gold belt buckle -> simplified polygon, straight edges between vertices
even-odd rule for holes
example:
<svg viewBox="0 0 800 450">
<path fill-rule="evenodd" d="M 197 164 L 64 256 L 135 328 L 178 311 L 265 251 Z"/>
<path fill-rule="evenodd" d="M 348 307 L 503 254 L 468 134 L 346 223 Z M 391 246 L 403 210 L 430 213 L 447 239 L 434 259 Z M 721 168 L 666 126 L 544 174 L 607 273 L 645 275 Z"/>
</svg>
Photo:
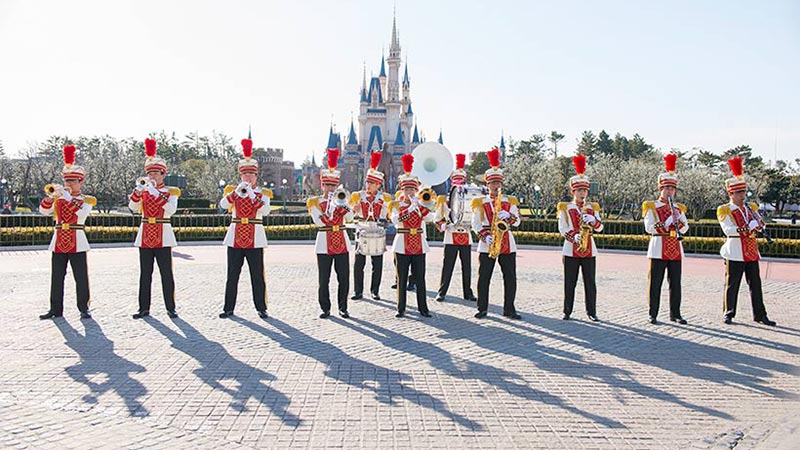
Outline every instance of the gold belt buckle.
<svg viewBox="0 0 800 450">
<path fill-rule="evenodd" d="M 241 218 L 241 223 L 244 224 L 249 224 L 249 218 L 245 217 L 243 218 Z"/>
<path fill-rule="evenodd" d="M 339 227 L 338 225 L 334 225 L 333 227 L 332 225 L 332 230 L 333 232 L 337 232 L 339 231 Z"/>
<path fill-rule="evenodd" d="M 411 228 L 413 229 L 410 229 L 409 233 L 412 235 L 416 235 L 417 233 L 417 229 L 415 228 Z"/>
<path fill-rule="evenodd" d="M 151 217 L 149 218 L 148 219 L 148 223 L 151 224 L 155 224 L 157 222 L 155 217 Z"/>
<path fill-rule="evenodd" d="M 62 223 L 61 225 L 61 229 L 65 231 L 69 230 L 70 228 L 70 224 L 68 223 Z"/>
</svg>

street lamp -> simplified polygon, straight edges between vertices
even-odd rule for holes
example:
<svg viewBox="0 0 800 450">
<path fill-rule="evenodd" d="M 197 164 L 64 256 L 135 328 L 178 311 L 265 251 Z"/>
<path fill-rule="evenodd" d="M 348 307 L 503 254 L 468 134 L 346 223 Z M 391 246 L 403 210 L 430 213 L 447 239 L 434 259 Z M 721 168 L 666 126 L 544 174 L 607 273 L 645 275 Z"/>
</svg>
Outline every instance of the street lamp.
<svg viewBox="0 0 800 450">
<path fill-rule="evenodd" d="M 9 193 L 9 184 L 7 179 L 4 178 L 0 180 L 0 213 L 6 214 L 11 212 L 6 209 L 6 204 L 10 203 L 9 198 L 10 198 Z"/>
<path fill-rule="evenodd" d="M 541 193 L 541 188 L 538 184 L 534 186 L 534 194 L 535 212 L 535 216 L 538 220 L 539 216 L 539 204 Z"/>
<path fill-rule="evenodd" d="M 285 213 L 287 212 L 286 205 L 286 195 L 287 183 L 287 179 L 283 178 L 285 179 L 282 179 L 282 183 L 281 187 L 282 191 L 283 207 L 283 212 Z"/>
<path fill-rule="evenodd" d="M 225 180 L 221 179 L 218 182 L 218 188 L 220 200 L 222 199 L 222 197 L 226 184 Z M 218 202 L 218 209 L 222 210 L 221 205 L 220 207 Z"/>
</svg>

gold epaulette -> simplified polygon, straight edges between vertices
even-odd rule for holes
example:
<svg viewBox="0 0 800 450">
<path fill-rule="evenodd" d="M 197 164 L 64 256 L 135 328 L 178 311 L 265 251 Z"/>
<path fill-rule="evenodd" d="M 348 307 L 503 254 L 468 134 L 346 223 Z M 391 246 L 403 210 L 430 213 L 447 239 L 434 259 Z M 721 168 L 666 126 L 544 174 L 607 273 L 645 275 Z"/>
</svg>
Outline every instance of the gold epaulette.
<svg viewBox="0 0 800 450">
<path fill-rule="evenodd" d="M 720 222 L 724 221 L 726 217 L 731 215 L 731 211 L 730 206 L 729 204 L 722 204 L 724 205 L 720 205 L 717 209 L 717 217 Z"/>
<path fill-rule="evenodd" d="M 272 199 L 274 195 L 272 189 L 262 188 L 261 194 L 266 197 Z"/>
<path fill-rule="evenodd" d="M 222 196 L 225 197 L 226 197 L 236 189 L 236 186 L 232 185 L 227 185 L 224 190 Z"/>
<path fill-rule="evenodd" d="M 643 217 L 647 215 L 648 210 L 655 210 L 655 201 L 644 201 L 642 205 L 642 215 Z"/>
<path fill-rule="evenodd" d="M 360 201 L 360 193 L 358 192 L 354 192 L 351 194 L 350 201 L 351 202 L 349 202 L 351 206 L 358 204 Z"/>
<path fill-rule="evenodd" d="M 97 202 L 96 198 L 92 196 L 88 196 L 84 195 L 83 198 L 84 203 L 86 203 L 92 206 L 92 207 L 96 206 Z"/>
<path fill-rule="evenodd" d="M 687 212 L 687 208 L 684 204 L 680 203 L 677 203 L 677 207 L 685 214 Z"/>
<path fill-rule="evenodd" d="M 439 195 L 438 197 L 437 195 L 436 206 L 438 207 L 447 202 L 447 197 L 444 195 Z"/>
<path fill-rule="evenodd" d="M 473 198 L 471 203 L 471 207 L 473 210 L 482 207 L 483 201 L 483 197 L 477 197 Z"/>
<path fill-rule="evenodd" d="M 168 191 L 170 196 L 180 197 L 181 193 L 181 192 L 180 188 L 174 187 L 168 187 Z"/>
<path fill-rule="evenodd" d="M 595 213 L 601 212 L 600 204 L 597 202 L 590 202 L 592 209 Z"/>
<path fill-rule="evenodd" d="M 399 206 L 399 201 L 394 200 L 389 202 L 387 207 L 388 209 L 388 214 L 391 215 L 394 209 L 398 208 Z"/>
<path fill-rule="evenodd" d="M 402 195 L 402 191 L 397 191 L 395 194 L 394 198 L 395 200 L 399 200 Z"/>
<path fill-rule="evenodd" d="M 749 205 L 752 210 L 756 212 L 760 211 L 759 210 L 759 206 L 758 204 L 753 202 L 749 202 Z"/>
<path fill-rule="evenodd" d="M 314 196 L 307 199 L 306 205 L 309 210 L 310 210 L 315 207 L 318 207 L 319 203 L 319 197 Z"/>
<path fill-rule="evenodd" d="M 561 213 L 565 213 L 567 209 L 568 203 L 566 202 L 559 202 L 557 205 L 557 211 Z"/>
<path fill-rule="evenodd" d="M 387 204 L 392 201 L 392 196 L 389 194 L 384 192 L 383 195 L 383 199 L 384 203 L 388 203 Z"/>
<path fill-rule="evenodd" d="M 519 206 L 520 203 L 518 198 L 515 196 L 508 196 L 508 200 L 511 204 L 515 206 Z"/>
</svg>

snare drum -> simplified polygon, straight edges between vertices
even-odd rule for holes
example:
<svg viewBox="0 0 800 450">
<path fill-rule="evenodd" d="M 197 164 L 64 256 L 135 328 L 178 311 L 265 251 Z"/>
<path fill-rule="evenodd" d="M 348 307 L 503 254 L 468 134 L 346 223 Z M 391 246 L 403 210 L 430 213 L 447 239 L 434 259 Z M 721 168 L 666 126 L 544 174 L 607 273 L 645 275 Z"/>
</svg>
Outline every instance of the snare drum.
<svg viewBox="0 0 800 450">
<path fill-rule="evenodd" d="M 386 252 L 386 232 L 384 228 L 376 226 L 359 228 L 356 232 L 356 253 L 367 256 L 379 256 Z"/>
</svg>

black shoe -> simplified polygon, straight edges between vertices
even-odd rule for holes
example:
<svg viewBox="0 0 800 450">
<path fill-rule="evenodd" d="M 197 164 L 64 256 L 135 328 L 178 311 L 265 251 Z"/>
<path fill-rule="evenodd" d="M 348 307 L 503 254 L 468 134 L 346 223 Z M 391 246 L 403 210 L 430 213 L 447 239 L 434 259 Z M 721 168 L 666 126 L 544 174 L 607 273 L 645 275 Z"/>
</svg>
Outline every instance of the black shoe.
<svg viewBox="0 0 800 450">
<path fill-rule="evenodd" d="M 486 317 L 487 316 L 487 312 L 485 311 L 480 311 L 473 316 L 476 318 L 481 319 Z"/>
<path fill-rule="evenodd" d="M 339 313 L 339 314 L 342 318 L 346 318 L 345 319 L 350 317 L 348 312 L 345 310 L 341 310 L 340 308 Z"/>
<path fill-rule="evenodd" d="M 267 310 L 262 310 L 258 311 L 259 318 L 265 319 L 269 318 L 269 316 L 267 312 Z"/>
<path fill-rule="evenodd" d="M 92 318 L 91 314 L 87 311 L 85 311 L 80 313 L 80 318 L 83 319 L 90 319 Z"/>
<path fill-rule="evenodd" d="M 594 322 L 598 322 L 599 320 L 597 316 L 595 315 L 587 315 L 590 320 Z"/>
<path fill-rule="evenodd" d="M 407 291 L 415 291 L 416 289 L 416 284 L 409 283 L 407 287 Z"/>
<path fill-rule="evenodd" d="M 173 310 L 167 310 L 168 316 L 169 318 L 173 318 L 173 319 L 178 317 L 178 314 Z"/>
<path fill-rule="evenodd" d="M 760 319 L 756 319 L 755 322 L 763 324 L 769 326 L 776 326 L 776 322 L 769 319 L 765 316 L 764 317 Z"/>
<path fill-rule="evenodd" d="M 464 300 L 473 302 L 477 302 L 477 298 L 474 295 L 464 296 Z"/>
<path fill-rule="evenodd" d="M 329 317 L 330 316 L 330 312 L 328 311 L 323 311 L 319 316 L 319 318 L 324 319 Z"/>
<path fill-rule="evenodd" d="M 725 315 L 723 322 L 726 324 L 732 324 L 732 318 L 733 317 Z"/>
<path fill-rule="evenodd" d="M 391 289 L 397 289 L 397 285 L 396 283 L 392 285 L 391 284 Z"/>
<path fill-rule="evenodd" d="M 519 314 L 515 312 L 510 314 L 506 316 L 514 320 L 521 320 L 522 318 L 523 317 Z"/>
<path fill-rule="evenodd" d="M 62 314 L 56 314 L 50 311 L 48 311 L 48 312 L 39 316 L 40 320 L 45 320 L 53 318 L 58 318 L 62 317 Z"/>
<path fill-rule="evenodd" d="M 435 301 L 439 302 L 443 302 L 445 301 L 445 297 L 441 295 L 437 295 L 435 298 Z"/>
<path fill-rule="evenodd" d="M 360 294 L 355 294 L 349 299 L 354 300 L 359 300 L 363 299 L 363 298 L 362 294 L 358 293 Z"/>
<path fill-rule="evenodd" d="M 562 318 L 562 320 L 570 320 L 570 315 L 568 314 L 564 314 Z"/>
<path fill-rule="evenodd" d="M 145 317 L 149 316 L 149 311 L 141 311 L 132 315 L 132 318 L 135 319 L 141 319 Z"/>
<path fill-rule="evenodd" d="M 687 321 L 681 317 L 672 317 L 669 319 L 673 322 L 677 322 L 679 324 L 683 325 L 687 324 Z"/>
<path fill-rule="evenodd" d="M 433 315 L 429 312 L 420 312 L 420 315 L 427 318 L 433 317 L 431 316 Z"/>
<path fill-rule="evenodd" d="M 380 301 L 381 299 L 380 295 L 376 292 L 375 292 L 371 294 L 373 300 Z"/>
<path fill-rule="evenodd" d="M 658 323 L 656 317 L 651 316 L 649 319 L 649 322 L 654 325 Z"/>
<path fill-rule="evenodd" d="M 228 312 L 229 311 L 225 311 L 219 314 L 219 318 L 227 318 L 234 315 L 234 314 L 232 311 Z"/>
<path fill-rule="evenodd" d="M 404 312 L 399 312 L 394 316 L 397 318 L 403 318 L 404 316 Z"/>
</svg>

